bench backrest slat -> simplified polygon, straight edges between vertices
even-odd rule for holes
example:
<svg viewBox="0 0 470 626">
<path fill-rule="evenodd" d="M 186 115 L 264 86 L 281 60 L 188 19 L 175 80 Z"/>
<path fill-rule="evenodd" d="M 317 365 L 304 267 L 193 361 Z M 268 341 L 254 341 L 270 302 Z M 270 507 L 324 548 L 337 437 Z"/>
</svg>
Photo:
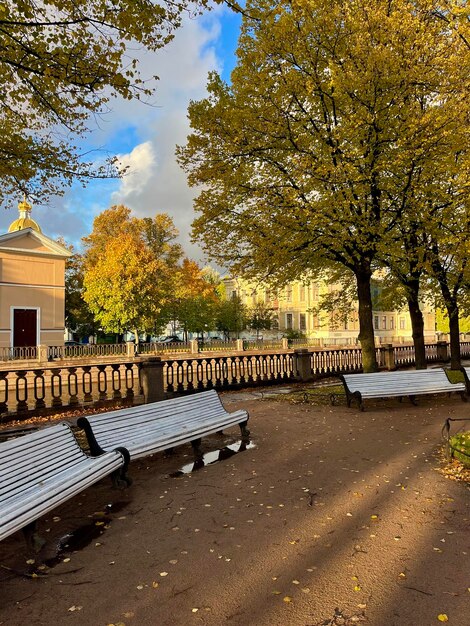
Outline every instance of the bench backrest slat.
<svg viewBox="0 0 470 626">
<path fill-rule="evenodd" d="M 19 492 L 29 484 L 34 483 L 39 484 L 60 469 L 64 472 L 86 456 L 76 440 L 68 424 L 62 423 L 0 444 L 0 498 L 5 499 L 12 490 Z"/>
</svg>

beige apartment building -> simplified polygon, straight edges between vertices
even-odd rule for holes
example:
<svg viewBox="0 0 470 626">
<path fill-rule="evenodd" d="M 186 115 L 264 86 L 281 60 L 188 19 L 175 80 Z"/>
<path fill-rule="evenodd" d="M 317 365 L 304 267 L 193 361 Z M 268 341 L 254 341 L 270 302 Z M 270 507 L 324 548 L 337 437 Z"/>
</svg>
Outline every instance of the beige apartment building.
<svg viewBox="0 0 470 626">
<path fill-rule="evenodd" d="M 8 233 L 0 235 L 0 347 L 25 347 L 43 345 L 63 345 L 64 340 L 65 294 L 65 259 L 72 255 L 66 248 L 43 234 L 40 227 L 31 217 L 31 206 L 25 199 L 18 205 L 19 217 L 10 225 Z"/>
<path fill-rule="evenodd" d="M 272 331 L 264 333 L 266 336 L 281 335 L 291 331 L 297 331 L 310 339 L 318 339 L 319 343 L 330 343 L 338 345 L 350 345 L 356 343 L 359 332 L 359 321 L 355 306 L 346 319 L 338 313 L 326 313 L 315 310 L 320 303 L 322 296 L 329 291 L 339 288 L 334 285 L 329 285 L 325 282 L 316 282 L 305 283 L 295 281 L 283 288 L 274 292 L 259 285 L 254 286 L 238 278 L 226 277 L 223 279 L 228 299 L 236 294 L 247 307 L 252 307 L 259 301 L 263 302 L 272 309 L 274 320 Z M 373 315 L 374 330 L 377 343 L 406 343 L 412 341 L 411 319 L 407 310 L 392 311 L 374 310 Z M 435 312 L 428 307 L 423 306 L 425 340 L 435 341 Z"/>
</svg>

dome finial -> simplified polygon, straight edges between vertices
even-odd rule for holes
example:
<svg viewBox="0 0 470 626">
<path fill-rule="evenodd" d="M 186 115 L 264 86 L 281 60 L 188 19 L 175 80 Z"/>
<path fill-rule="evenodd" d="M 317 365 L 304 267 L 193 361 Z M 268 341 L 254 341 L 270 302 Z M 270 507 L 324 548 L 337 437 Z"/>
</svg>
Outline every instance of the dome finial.
<svg viewBox="0 0 470 626">
<path fill-rule="evenodd" d="M 14 221 L 9 227 L 8 232 L 12 232 L 30 228 L 40 233 L 41 229 L 37 223 L 30 216 L 32 209 L 32 205 L 27 201 L 26 192 L 23 196 L 23 201 L 18 204 L 19 218 Z"/>
</svg>

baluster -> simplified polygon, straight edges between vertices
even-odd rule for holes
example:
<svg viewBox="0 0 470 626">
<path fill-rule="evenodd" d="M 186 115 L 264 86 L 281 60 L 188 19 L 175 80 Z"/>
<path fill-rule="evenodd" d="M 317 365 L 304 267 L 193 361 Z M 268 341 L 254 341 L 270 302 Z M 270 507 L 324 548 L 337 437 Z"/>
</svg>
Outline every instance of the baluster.
<svg viewBox="0 0 470 626">
<path fill-rule="evenodd" d="M 184 392 L 184 369 L 183 364 L 184 366 L 185 361 L 178 361 L 180 362 L 176 362 L 176 368 L 177 388 L 177 392 L 180 393 Z"/>
<path fill-rule="evenodd" d="M 186 363 L 186 371 L 187 391 L 189 391 L 190 392 L 194 390 L 194 370 L 193 368 L 195 361 L 194 359 L 189 359 Z"/>
<path fill-rule="evenodd" d="M 67 367 L 67 386 L 69 398 L 68 404 L 72 407 L 79 405 L 78 394 L 78 386 L 77 367 Z"/>
<path fill-rule="evenodd" d="M 36 369 L 32 371 L 34 375 L 33 384 L 33 392 L 35 400 L 35 409 L 40 410 L 46 408 L 45 397 L 45 388 L 44 369 Z"/>
<path fill-rule="evenodd" d="M 105 403 L 107 399 L 107 394 L 108 384 L 106 368 L 108 366 L 104 365 L 97 365 L 98 371 L 98 400 L 97 405 L 101 405 Z"/>
<path fill-rule="evenodd" d="M 208 360 L 205 361 L 206 385 L 206 389 L 210 389 L 214 388 L 214 383 L 212 378 L 213 376 L 213 371 L 212 362 Z"/>
<path fill-rule="evenodd" d="M 174 361 L 168 359 L 167 364 L 166 378 L 167 380 L 167 392 L 171 394 L 174 393 L 174 374 L 173 367 Z"/>
<path fill-rule="evenodd" d="M 215 382 L 215 388 L 219 390 L 222 386 L 222 375 L 221 358 L 217 357 L 213 359 L 214 366 Z"/>
<path fill-rule="evenodd" d="M 219 360 L 219 364 L 221 376 L 221 384 L 222 388 L 227 389 L 229 386 L 228 376 L 228 372 L 227 357 L 220 357 Z"/>
<path fill-rule="evenodd" d="M 16 391 L 17 411 L 19 413 L 24 413 L 28 411 L 28 406 L 27 402 L 28 396 L 28 389 L 27 385 L 26 376 L 27 372 L 24 370 L 20 370 L 15 372 L 17 377 L 15 387 Z"/>
<path fill-rule="evenodd" d="M 62 387 L 61 368 L 54 368 L 50 370 L 51 374 L 51 391 L 52 401 L 51 405 L 53 409 L 58 409 L 62 407 Z"/>
<path fill-rule="evenodd" d="M 235 357 L 230 356 L 228 358 L 230 362 L 231 385 L 235 387 L 238 383 L 238 369 L 237 365 L 238 359 Z"/>
<path fill-rule="evenodd" d="M 249 356 L 251 357 L 247 357 L 246 364 L 246 368 L 248 376 L 248 381 L 247 379 L 248 384 L 252 384 L 254 383 L 253 374 L 253 357 Z"/>
<path fill-rule="evenodd" d="M 0 415 L 6 414 L 8 411 L 8 397 L 9 393 L 8 384 L 8 372 L 4 371 L 0 371 L 0 389 L 1 387 L 0 395 L 1 399 L 0 404 Z"/>
<path fill-rule="evenodd" d="M 269 355 L 269 363 L 268 361 L 269 367 L 269 379 L 271 382 L 275 381 L 275 360 L 274 355 Z"/>
<path fill-rule="evenodd" d="M 237 361 L 239 374 L 239 384 L 242 386 L 246 384 L 246 375 L 245 377 L 246 371 L 246 357 L 242 356 L 238 356 L 240 357 L 237 357 Z"/>
<path fill-rule="evenodd" d="M 113 396 L 113 400 L 119 400 L 122 398 L 121 387 L 121 375 L 120 364 L 112 364 L 112 382 Z"/>
<path fill-rule="evenodd" d="M 93 402 L 92 389 L 92 383 L 91 366 L 82 366 L 82 387 L 84 395 L 84 404 Z"/>
<path fill-rule="evenodd" d="M 135 395 L 134 390 L 134 365 L 131 363 L 125 363 L 125 374 L 126 396 L 126 402 L 133 403 L 134 395 Z"/>
<path fill-rule="evenodd" d="M 204 378 L 204 365 L 203 361 L 197 361 L 196 366 L 196 374 L 197 386 L 198 390 L 203 390 L 205 389 Z"/>
</svg>

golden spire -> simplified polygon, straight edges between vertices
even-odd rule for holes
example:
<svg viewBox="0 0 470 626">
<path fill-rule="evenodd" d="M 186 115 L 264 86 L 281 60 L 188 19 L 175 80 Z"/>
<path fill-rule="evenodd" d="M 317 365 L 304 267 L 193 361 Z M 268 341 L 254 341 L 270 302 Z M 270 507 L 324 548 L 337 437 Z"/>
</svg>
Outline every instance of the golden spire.
<svg viewBox="0 0 470 626">
<path fill-rule="evenodd" d="M 30 216 L 32 210 L 32 206 L 28 202 L 26 198 L 26 194 L 24 194 L 23 201 L 18 204 L 19 218 L 12 222 L 7 232 L 12 232 L 30 228 L 38 232 L 42 232 L 38 224 Z"/>
</svg>

